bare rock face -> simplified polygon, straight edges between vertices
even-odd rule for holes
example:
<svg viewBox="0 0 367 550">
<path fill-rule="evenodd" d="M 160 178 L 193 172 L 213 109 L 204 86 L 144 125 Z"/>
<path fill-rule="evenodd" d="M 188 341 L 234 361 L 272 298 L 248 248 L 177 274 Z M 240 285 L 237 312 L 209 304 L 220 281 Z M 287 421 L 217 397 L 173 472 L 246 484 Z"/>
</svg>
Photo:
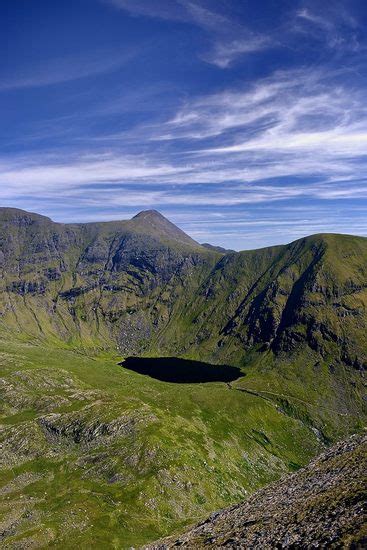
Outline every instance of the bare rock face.
<svg viewBox="0 0 367 550">
<path fill-rule="evenodd" d="M 214 513 L 207 519 L 178 538 L 173 537 L 147 547 L 153 550 L 164 550 L 179 546 L 190 548 L 257 548 L 261 549 L 288 548 L 367 548 L 367 436 L 352 436 L 348 441 L 340 442 L 314 460 L 305 468 L 257 492 L 244 502 L 230 508 Z"/>
</svg>

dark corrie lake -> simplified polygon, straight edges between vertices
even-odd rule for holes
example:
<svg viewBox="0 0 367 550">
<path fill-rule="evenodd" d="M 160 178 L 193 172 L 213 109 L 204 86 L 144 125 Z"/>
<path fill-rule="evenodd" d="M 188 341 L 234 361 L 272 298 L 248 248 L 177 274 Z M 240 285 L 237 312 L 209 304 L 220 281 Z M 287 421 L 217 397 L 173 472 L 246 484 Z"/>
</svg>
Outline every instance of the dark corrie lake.
<svg viewBox="0 0 367 550">
<path fill-rule="evenodd" d="M 153 358 L 128 357 L 123 362 L 119 363 L 122 367 L 164 382 L 179 383 L 199 383 L 214 382 L 218 381 L 223 382 L 230 382 L 239 378 L 242 374 L 240 368 L 223 365 L 214 365 L 202 362 L 176 358 L 175 357 Z"/>
</svg>

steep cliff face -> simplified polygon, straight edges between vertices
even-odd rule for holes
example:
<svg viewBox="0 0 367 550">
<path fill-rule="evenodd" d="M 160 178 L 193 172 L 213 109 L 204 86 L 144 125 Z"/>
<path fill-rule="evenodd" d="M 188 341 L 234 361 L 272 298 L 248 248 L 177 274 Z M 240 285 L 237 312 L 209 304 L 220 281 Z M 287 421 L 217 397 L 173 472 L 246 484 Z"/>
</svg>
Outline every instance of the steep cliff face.
<svg viewBox="0 0 367 550">
<path fill-rule="evenodd" d="M 354 437 L 339 443 L 316 459 L 305 468 L 295 474 L 288 476 L 256 493 L 244 502 L 231 508 L 213 513 L 209 518 L 178 538 L 171 538 L 148 547 L 153 550 L 167 550 L 174 547 L 195 548 L 262 548 L 266 549 L 279 548 L 364 548 L 367 541 L 367 507 L 366 475 L 367 461 L 367 437 Z"/>
</svg>

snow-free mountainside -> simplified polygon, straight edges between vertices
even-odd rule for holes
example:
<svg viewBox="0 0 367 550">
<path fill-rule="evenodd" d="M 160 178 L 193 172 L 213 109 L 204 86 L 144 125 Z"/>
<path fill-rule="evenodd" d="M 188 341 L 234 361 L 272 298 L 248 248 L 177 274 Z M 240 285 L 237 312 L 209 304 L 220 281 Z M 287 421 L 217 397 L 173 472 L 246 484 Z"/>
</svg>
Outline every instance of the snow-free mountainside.
<svg viewBox="0 0 367 550">
<path fill-rule="evenodd" d="M 215 512 L 204 521 L 179 537 L 164 540 L 148 547 L 152 550 L 167 550 L 174 547 L 199 548 L 225 548 L 239 549 L 258 548 L 270 550 L 274 548 L 343 548 L 364 549 L 367 543 L 367 436 L 352 436 L 346 441 L 340 442 L 314 460 L 305 468 L 293 474 L 286 476 L 280 481 L 258 491 L 244 502 L 227 509 Z"/>
<path fill-rule="evenodd" d="M 156 211 L 144 211 L 128 221 L 81 224 L 59 224 L 43 216 L 5 207 L 0 211 L 0 541 L 3 548 L 122 548 L 143 545 L 200 521 L 214 510 L 239 503 L 259 488 L 301 468 L 336 441 L 363 430 L 366 420 L 367 314 L 367 238 L 346 235 L 324 234 L 309 236 L 286 245 L 235 253 L 197 243 Z"/>
</svg>

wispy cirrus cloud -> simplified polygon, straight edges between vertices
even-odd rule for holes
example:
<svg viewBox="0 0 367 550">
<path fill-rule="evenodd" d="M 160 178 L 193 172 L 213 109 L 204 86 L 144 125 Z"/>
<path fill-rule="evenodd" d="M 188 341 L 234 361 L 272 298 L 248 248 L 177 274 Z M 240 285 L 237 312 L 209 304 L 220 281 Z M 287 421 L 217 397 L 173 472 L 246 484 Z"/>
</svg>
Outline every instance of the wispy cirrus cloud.
<svg viewBox="0 0 367 550">
<path fill-rule="evenodd" d="M 250 179 L 258 171 L 260 177 L 300 175 L 321 175 L 325 177 L 361 177 L 366 169 L 367 133 L 367 111 L 363 94 L 354 84 L 348 85 L 348 70 L 342 71 L 300 69 L 296 71 L 282 71 L 242 90 L 231 90 L 198 98 L 188 102 L 150 139 L 157 141 L 179 141 L 186 145 L 187 154 L 200 156 L 204 159 L 223 157 L 227 166 L 231 163 L 243 164 L 243 178 L 250 171 Z"/>
<path fill-rule="evenodd" d="M 328 19 L 322 17 L 316 14 L 311 12 L 308 8 L 301 8 L 297 13 L 297 17 L 298 17 L 315 25 L 322 28 L 329 30 L 334 29 L 334 24 Z"/>
<path fill-rule="evenodd" d="M 255 36 L 244 39 L 238 39 L 226 41 L 218 41 L 215 43 L 210 51 L 202 55 L 202 59 L 223 69 L 227 68 L 240 56 L 257 52 L 267 49 L 273 45 L 269 37 L 261 36 Z"/>
<path fill-rule="evenodd" d="M 330 48 L 337 51 L 353 51 L 357 52 L 363 47 L 360 39 L 361 32 L 363 32 L 357 19 L 353 15 L 350 10 L 346 9 L 345 3 L 338 1 L 331 3 L 325 3 L 306 1 L 301 6 L 296 12 L 294 31 L 306 34 L 323 43 Z"/>
<path fill-rule="evenodd" d="M 108 73 L 119 70 L 125 64 L 131 60 L 137 54 L 137 50 L 123 51 L 119 53 L 115 51 L 106 50 L 93 53 L 87 56 L 67 56 L 48 60 L 47 65 L 42 63 L 38 65 L 33 65 L 31 69 L 25 69 L 17 74 L 9 75 L 1 80 L 0 85 L 0 92 L 14 90 L 40 87 L 58 84 L 78 80 Z"/>
<path fill-rule="evenodd" d="M 110 184 L 117 194 L 124 185 L 148 185 L 156 186 L 149 200 L 180 201 L 200 201 L 200 184 L 205 186 L 208 203 L 213 200 L 233 204 L 291 199 L 298 196 L 324 199 L 353 198 L 367 195 L 366 179 L 367 161 L 367 109 L 359 92 L 338 81 L 340 74 L 305 69 L 297 71 L 279 72 L 242 90 L 232 90 L 200 97 L 187 102 L 173 117 L 157 127 L 153 124 L 128 131 L 118 136 L 105 136 L 102 149 L 97 145 L 93 153 L 55 153 L 4 159 L 0 163 L 0 196 L 5 198 L 18 193 L 58 193 L 60 188 L 70 194 L 89 184 Z M 142 153 L 126 154 L 127 145 L 138 140 Z M 193 197 L 177 188 L 195 185 L 197 190 Z M 96 187 L 91 187 L 91 195 L 100 193 Z M 181 143 L 178 151 L 175 146 L 176 141 Z"/>
<path fill-rule="evenodd" d="M 286 71 L 278 71 L 269 77 L 257 81 L 242 88 L 231 89 L 218 93 L 207 95 L 187 101 L 171 120 L 166 123 L 167 135 L 162 131 L 162 139 L 199 138 L 222 135 L 227 131 L 242 127 L 245 134 L 249 124 L 255 123 L 255 130 L 267 132 L 276 127 L 286 128 L 294 131 L 298 125 L 307 130 L 318 128 L 326 129 L 350 125 L 352 121 L 360 121 L 367 113 L 363 96 L 353 85 L 348 86 L 348 69 L 337 71 L 329 69 L 311 69 L 306 68 Z"/>
<path fill-rule="evenodd" d="M 149 162 L 141 156 L 124 157 L 117 153 L 106 153 L 102 151 L 98 153 L 73 155 L 69 153 L 65 156 L 60 153 L 51 154 L 19 156 L 11 160 L 7 159 L 0 160 L 0 196 L 4 197 L 13 192 L 44 193 L 58 191 L 61 187 L 68 192 L 87 183 L 112 182 L 123 182 L 127 183 L 134 182 L 157 181 L 170 176 L 177 176 L 183 172 L 187 172 L 188 168 L 171 165 L 167 163 L 152 160 Z"/>
<path fill-rule="evenodd" d="M 182 0 L 169 0 L 157 2 L 152 2 L 148 0 L 102 0 L 103 2 L 136 16 L 142 16 L 186 23 L 197 26 L 206 32 L 211 42 L 210 47 L 199 55 L 204 61 L 223 69 L 228 68 L 235 60 L 244 55 L 255 53 L 274 46 L 278 42 L 274 38 L 253 32 L 250 28 L 236 20 L 227 13 L 223 13 L 209 8 L 206 3 Z"/>
<path fill-rule="evenodd" d="M 191 20 L 185 7 L 184 3 L 179 0 L 165 0 L 157 2 L 152 2 L 148 0 L 101 0 L 102 3 L 111 5 L 112 7 L 129 12 L 133 15 L 149 17 L 173 21 L 182 21 L 186 22 Z"/>
</svg>

